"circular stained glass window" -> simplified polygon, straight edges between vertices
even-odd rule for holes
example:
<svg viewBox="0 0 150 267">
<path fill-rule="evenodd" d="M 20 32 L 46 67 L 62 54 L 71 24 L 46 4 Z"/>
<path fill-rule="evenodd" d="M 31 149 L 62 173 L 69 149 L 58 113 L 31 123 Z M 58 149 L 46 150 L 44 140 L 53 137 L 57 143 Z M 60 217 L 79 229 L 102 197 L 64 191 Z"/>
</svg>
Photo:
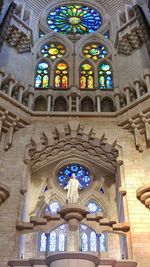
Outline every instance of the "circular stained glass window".
<svg viewBox="0 0 150 267">
<path fill-rule="evenodd" d="M 50 29 L 56 32 L 64 34 L 84 34 L 91 33 L 96 31 L 101 27 L 102 21 L 101 15 L 94 9 L 90 7 L 75 4 L 62 6 L 56 8 L 49 13 L 47 20 Z"/>
<path fill-rule="evenodd" d="M 83 51 L 83 55 L 84 54 L 86 58 L 95 60 L 96 62 L 96 60 L 104 58 L 108 53 L 105 47 L 106 46 L 104 46 L 100 44 L 92 44 L 87 46 L 86 46 Z"/>
<path fill-rule="evenodd" d="M 53 43 L 50 43 L 46 44 L 42 47 L 41 52 L 42 55 L 43 53 L 43 56 L 52 59 L 50 60 L 55 60 L 56 58 L 60 58 L 64 55 L 66 51 L 65 52 L 65 47 L 61 44 Z"/>
<path fill-rule="evenodd" d="M 66 166 L 62 169 L 59 171 L 58 176 L 58 182 L 61 187 L 65 187 L 68 183 L 68 182 L 71 177 L 72 173 L 75 173 L 76 177 L 78 180 L 81 186 L 82 190 L 89 186 L 91 182 L 91 178 L 90 173 L 86 168 L 78 164 L 71 164 Z"/>
</svg>

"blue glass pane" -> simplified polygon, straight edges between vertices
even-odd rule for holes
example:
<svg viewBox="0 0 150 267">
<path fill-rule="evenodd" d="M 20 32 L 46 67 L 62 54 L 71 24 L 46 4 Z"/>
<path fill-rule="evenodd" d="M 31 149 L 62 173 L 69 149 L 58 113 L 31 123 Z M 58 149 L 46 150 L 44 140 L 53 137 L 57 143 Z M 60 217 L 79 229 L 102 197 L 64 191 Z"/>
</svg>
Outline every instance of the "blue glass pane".
<svg viewBox="0 0 150 267">
<path fill-rule="evenodd" d="M 60 208 L 60 204 L 58 202 L 54 201 L 55 202 L 50 203 L 46 209 L 45 210 L 46 212 L 57 213 L 57 212 Z"/>
<path fill-rule="evenodd" d="M 86 233 L 83 233 L 81 237 L 81 249 L 83 252 L 87 252 L 88 250 L 88 238 Z"/>
<path fill-rule="evenodd" d="M 96 234 L 93 230 L 90 234 L 90 251 L 92 252 L 96 252 L 97 250 L 97 239 Z"/>
<path fill-rule="evenodd" d="M 78 164 L 70 164 L 72 165 L 65 166 L 58 174 L 58 181 L 60 185 L 60 186 L 65 187 L 67 185 L 70 178 L 73 172 L 74 174 L 75 172 L 76 177 L 78 180 L 80 184 L 82 189 L 84 189 L 90 185 L 91 181 L 91 179 L 89 171 L 84 167 Z"/>
<path fill-rule="evenodd" d="M 45 252 L 46 250 L 46 240 L 47 242 L 46 234 L 44 233 L 42 233 L 40 239 L 40 250 L 41 252 Z"/>
<path fill-rule="evenodd" d="M 91 214 L 92 213 L 96 213 L 97 212 L 102 211 L 102 208 L 94 201 L 90 201 L 87 206 Z"/>
<path fill-rule="evenodd" d="M 59 251 L 65 251 L 65 237 L 64 233 L 60 233 L 59 236 Z"/>
<path fill-rule="evenodd" d="M 50 240 L 49 247 L 49 251 L 54 252 L 56 251 L 56 233 L 57 232 L 53 231 L 50 233 L 50 237 L 49 242 Z"/>
<path fill-rule="evenodd" d="M 106 234 L 104 233 L 103 232 L 100 236 L 100 252 L 106 252 L 107 248 L 106 250 Z"/>
<path fill-rule="evenodd" d="M 62 6 L 56 8 L 50 12 L 48 17 L 47 20 L 49 26 L 51 30 L 64 34 L 84 34 L 94 32 L 100 28 L 102 23 L 102 19 L 100 14 L 94 9 L 89 7 L 75 4 L 70 5 Z"/>
<path fill-rule="evenodd" d="M 102 63 L 99 67 L 99 83 L 100 89 L 111 89 L 113 88 L 113 84 L 112 71 L 111 66 L 107 63 Z"/>
</svg>

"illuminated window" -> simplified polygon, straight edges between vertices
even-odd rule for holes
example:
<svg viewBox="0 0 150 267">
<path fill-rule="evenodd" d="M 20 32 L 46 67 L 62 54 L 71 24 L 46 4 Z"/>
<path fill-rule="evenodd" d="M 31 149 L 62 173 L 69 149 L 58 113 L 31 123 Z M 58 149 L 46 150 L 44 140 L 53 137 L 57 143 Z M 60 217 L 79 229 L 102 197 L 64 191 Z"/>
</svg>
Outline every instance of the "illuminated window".
<svg viewBox="0 0 150 267">
<path fill-rule="evenodd" d="M 83 50 L 83 54 L 84 54 L 86 58 L 91 59 L 95 60 L 93 61 L 98 61 L 96 60 L 101 59 L 105 57 L 108 53 L 104 45 L 98 44 L 90 44 L 86 46 Z"/>
<path fill-rule="evenodd" d="M 53 43 L 50 43 L 46 44 L 42 47 L 41 52 L 42 55 L 43 53 L 43 56 L 51 59 L 52 60 L 56 60 L 54 59 L 61 58 L 65 53 L 65 47 L 61 44 Z"/>
<path fill-rule="evenodd" d="M 110 39 L 110 31 L 108 30 L 104 35 L 106 39 Z"/>
<path fill-rule="evenodd" d="M 95 252 L 99 251 L 102 252 L 106 252 L 107 250 L 106 238 L 106 234 L 104 233 L 103 233 L 99 235 L 95 233 L 95 231 L 90 228 L 86 225 L 82 224 L 80 224 L 80 233 L 81 247 L 81 251 L 86 252 Z"/>
<path fill-rule="evenodd" d="M 61 187 L 65 187 L 67 185 L 70 178 L 73 172 L 74 174 L 75 172 L 76 177 L 78 180 L 80 184 L 82 189 L 84 189 L 90 185 L 91 181 L 91 179 L 89 171 L 84 167 L 78 164 L 71 164 L 66 166 L 61 170 L 59 171 L 58 176 L 58 181 Z"/>
<path fill-rule="evenodd" d="M 59 64 L 58 62 L 55 72 L 55 87 L 57 88 L 61 88 L 65 89 L 68 88 L 68 67 L 66 63 L 62 62 L 60 62 Z"/>
<path fill-rule="evenodd" d="M 101 26 L 102 22 L 102 19 L 100 14 L 94 9 L 90 7 L 75 4 L 71 4 L 71 5 L 60 6 L 51 11 L 48 16 L 47 21 L 50 28 L 52 30 L 59 33 L 66 34 L 85 34 L 97 31 Z"/>
<path fill-rule="evenodd" d="M 46 209 L 45 208 L 45 212 L 58 213 L 56 212 L 60 209 L 60 205 L 57 201 L 53 201 L 55 202 L 50 203 Z"/>
<path fill-rule="evenodd" d="M 94 86 L 94 75 L 93 68 L 89 63 L 85 63 L 81 65 L 80 68 L 80 88 L 85 89 L 89 89 L 87 88 L 92 89 Z"/>
<path fill-rule="evenodd" d="M 99 204 L 95 201 L 94 200 L 90 200 L 87 205 L 88 209 L 89 209 L 90 213 L 95 213 L 103 211 L 102 210 L 102 209 Z"/>
<path fill-rule="evenodd" d="M 65 224 L 61 225 L 54 230 L 47 234 L 43 233 L 40 236 L 40 251 L 43 252 L 45 252 L 47 248 L 49 252 L 61 252 L 66 251 L 66 241 L 67 237 L 66 232 L 66 225 Z"/>
<path fill-rule="evenodd" d="M 45 89 L 49 87 L 49 67 L 48 63 L 44 62 L 40 62 L 37 66 L 36 70 L 35 85 L 36 88 L 45 88 Z"/>
<path fill-rule="evenodd" d="M 113 87 L 112 71 L 112 70 L 111 66 L 107 63 L 102 63 L 99 67 L 99 83 L 100 89 L 112 89 Z"/>
</svg>

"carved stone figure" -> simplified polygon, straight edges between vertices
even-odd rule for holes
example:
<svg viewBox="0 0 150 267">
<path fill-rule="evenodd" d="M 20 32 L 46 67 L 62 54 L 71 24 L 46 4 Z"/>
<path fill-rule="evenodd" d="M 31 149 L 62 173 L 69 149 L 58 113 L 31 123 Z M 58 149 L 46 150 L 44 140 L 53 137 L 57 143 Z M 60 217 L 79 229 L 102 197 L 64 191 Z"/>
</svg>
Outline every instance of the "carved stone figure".
<svg viewBox="0 0 150 267">
<path fill-rule="evenodd" d="M 72 173 L 72 175 L 69 181 L 67 186 L 63 189 L 68 190 L 67 195 L 67 203 L 77 203 L 79 199 L 79 189 L 81 189 L 81 187 L 78 180 L 76 178 L 75 173 Z"/>
</svg>

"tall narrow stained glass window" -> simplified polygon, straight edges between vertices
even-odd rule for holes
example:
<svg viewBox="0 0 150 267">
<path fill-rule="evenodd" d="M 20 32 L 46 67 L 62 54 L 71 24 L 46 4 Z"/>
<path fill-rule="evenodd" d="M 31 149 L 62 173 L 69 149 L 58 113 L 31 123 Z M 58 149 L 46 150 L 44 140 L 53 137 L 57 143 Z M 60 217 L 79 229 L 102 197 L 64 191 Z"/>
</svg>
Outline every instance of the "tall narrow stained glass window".
<svg viewBox="0 0 150 267">
<path fill-rule="evenodd" d="M 93 89 L 94 85 L 94 73 L 92 65 L 88 63 L 83 63 L 80 67 L 80 88 L 83 89 Z"/>
<path fill-rule="evenodd" d="M 45 89 L 49 87 L 49 67 L 48 63 L 47 63 L 43 61 L 41 62 L 37 65 L 36 71 L 35 84 L 36 89 L 37 88 L 43 88 Z"/>
<path fill-rule="evenodd" d="M 58 32 L 64 34 L 85 34 L 94 32 L 98 30 L 101 26 L 102 22 L 102 18 L 100 14 L 94 9 L 90 7 L 82 5 L 76 4 L 68 4 L 70 5 L 60 6 L 57 7 L 51 11 L 50 12 L 48 16 L 47 21 L 49 28 L 55 32 Z"/>
<path fill-rule="evenodd" d="M 100 89 L 112 89 L 113 87 L 112 69 L 110 65 L 110 64 L 103 62 L 99 67 L 99 85 Z"/>
<path fill-rule="evenodd" d="M 59 62 L 56 67 L 55 74 L 55 79 L 54 83 L 56 88 L 60 88 L 64 89 L 68 88 L 68 68 L 67 64 L 63 62 Z"/>
<path fill-rule="evenodd" d="M 40 237 L 40 250 L 41 252 L 45 252 L 46 250 L 46 248 L 47 238 L 45 233 L 42 233 Z"/>
</svg>

